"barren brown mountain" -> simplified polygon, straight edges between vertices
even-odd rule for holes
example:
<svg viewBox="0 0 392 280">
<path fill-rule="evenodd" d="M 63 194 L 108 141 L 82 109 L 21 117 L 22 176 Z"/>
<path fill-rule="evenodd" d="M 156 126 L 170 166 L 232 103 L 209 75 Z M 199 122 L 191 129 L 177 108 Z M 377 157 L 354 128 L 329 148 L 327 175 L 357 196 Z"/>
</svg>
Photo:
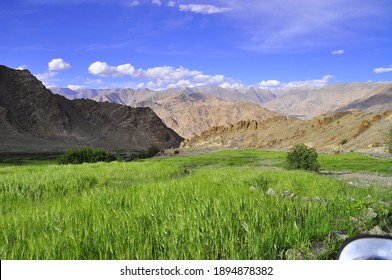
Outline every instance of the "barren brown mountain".
<svg viewBox="0 0 392 280">
<path fill-rule="evenodd" d="M 180 135 L 186 138 L 190 138 L 197 135 L 211 127 L 221 125 L 228 125 L 244 119 L 253 119 L 262 120 L 279 115 L 255 104 L 248 102 L 228 102 L 215 97 L 198 94 L 192 94 L 188 100 L 178 101 L 179 96 L 174 95 L 162 100 L 154 106 L 150 106 L 163 121 L 166 125 L 174 130 Z"/>
<path fill-rule="evenodd" d="M 109 103 L 100 103 L 95 101 L 82 99 L 70 101 L 62 96 L 54 94 L 43 86 L 28 70 L 15 70 L 0 65 L 0 151 L 34 151 L 38 152 L 63 150 L 68 147 L 79 146 L 91 146 L 112 149 L 143 150 L 147 148 L 154 143 L 162 148 L 177 147 L 182 140 L 174 131 L 166 127 L 163 123 L 150 108 L 133 108 L 121 105 Z"/>
<path fill-rule="evenodd" d="M 182 148 L 186 149 L 203 150 L 242 148 L 252 148 L 287 149 L 298 143 L 304 143 L 321 151 L 330 152 L 363 151 L 384 153 L 386 149 L 386 133 L 387 129 L 392 122 L 392 111 L 381 113 L 344 112 L 319 116 L 310 120 L 303 120 L 284 117 L 277 117 L 262 121 L 241 121 L 234 125 L 214 127 L 189 140 L 185 140 L 182 144 Z"/>
</svg>

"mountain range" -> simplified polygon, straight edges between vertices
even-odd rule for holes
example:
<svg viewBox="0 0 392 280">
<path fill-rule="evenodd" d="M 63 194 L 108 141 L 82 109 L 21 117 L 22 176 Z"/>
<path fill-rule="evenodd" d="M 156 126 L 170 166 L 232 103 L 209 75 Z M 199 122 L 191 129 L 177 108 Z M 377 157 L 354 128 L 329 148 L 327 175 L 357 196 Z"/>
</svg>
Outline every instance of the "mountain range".
<svg viewBox="0 0 392 280">
<path fill-rule="evenodd" d="M 392 94 L 392 83 L 357 83 L 335 84 L 319 87 L 297 87 L 276 89 L 272 90 L 252 87 L 230 88 L 187 88 L 156 91 L 145 89 L 83 89 L 53 88 L 49 90 L 27 70 L 16 70 L 0 65 L 0 151 L 56 151 L 75 146 L 92 146 L 110 149 L 143 150 L 154 144 L 162 148 L 180 147 L 186 149 L 259 148 L 286 149 L 297 143 L 302 142 L 321 150 L 339 152 L 354 150 L 363 150 L 382 151 L 385 147 L 385 133 L 391 122 Z"/>
<path fill-rule="evenodd" d="M 0 151 L 7 152 L 13 151 L 36 152 L 59 151 L 69 147 L 80 146 L 90 146 L 111 149 L 144 150 L 153 144 L 163 148 L 177 147 L 183 139 L 171 129 L 167 127 L 155 113 L 149 108 L 135 108 L 108 102 L 101 102 L 85 99 L 70 100 L 60 95 L 54 94 L 49 90 L 27 70 L 16 70 L 0 65 Z"/>
<path fill-rule="evenodd" d="M 357 82 L 353 83 L 334 84 L 322 86 L 295 87 L 271 90 L 253 87 L 229 88 L 189 88 L 154 91 L 146 89 L 104 89 L 100 90 L 86 89 L 71 90 L 67 88 L 51 88 L 53 92 L 72 98 L 89 98 L 102 102 L 107 101 L 134 107 L 150 107 L 163 121 L 169 127 L 185 138 L 192 138 L 215 126 L 229 125 L 245 120 L 255 120 L 260 121 L 280 115 L 305 119 L 309 119 L 324 114 L 345 111 L 384 112 L 392 107 L 392 83 Z"/>
</svg>

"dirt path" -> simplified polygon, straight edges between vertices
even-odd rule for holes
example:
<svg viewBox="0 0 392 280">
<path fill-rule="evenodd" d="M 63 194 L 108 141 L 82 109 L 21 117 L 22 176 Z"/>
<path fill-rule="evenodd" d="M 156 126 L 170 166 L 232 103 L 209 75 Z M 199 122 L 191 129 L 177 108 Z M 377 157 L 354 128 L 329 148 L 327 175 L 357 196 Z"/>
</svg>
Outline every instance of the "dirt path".
<svg viewBox="0 0 392 280">
<path fill-rule="evenodd" d="M 334 177 L 340 180 L 346 181 L 349 184 L 355 186 L 383 186 L 392 187 L 392 178 L 391 176 L 376 174 L 378 173 L 367 173 L 343 172 L 323 171 L 325 172 L 321 172 L 321 174 Z"/>
</svg>

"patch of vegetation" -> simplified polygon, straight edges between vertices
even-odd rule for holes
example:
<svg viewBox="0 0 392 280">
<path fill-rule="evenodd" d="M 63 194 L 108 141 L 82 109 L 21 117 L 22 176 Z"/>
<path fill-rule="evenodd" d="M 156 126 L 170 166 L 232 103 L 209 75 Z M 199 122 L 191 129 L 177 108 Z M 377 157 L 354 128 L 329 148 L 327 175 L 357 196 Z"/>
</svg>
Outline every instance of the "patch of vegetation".
<svg viewBox="0 0 392 280">
<path fill-rule="evenodd" d="M 161 150 L 157 145 L 152 145 L 148 148 L 147 152 L 147 155 L 150 157 L 152 157 L 158 154 Z"/>
<path fill-rule="evenodd" d="M 287 155 L 287 164 L 289 169 L 301 169 L 309 171 L 318 172 L 320 169 L 320 165 L 317 160 L 318 156 L 318 154 L 316 150 L 312 148 L 307 147 L 305 144 L 297 144 L 291 149 L 290 150 Z"/>
<path fill-rule="evenodd" d="M 152 145 L 146 150 L 148 151 L 144 151 L 133 153 L 132 158 L 135 159 L 146 159 L 151 158 L 157 155 L 161 150 L 157 145 Z"/>
<path fill-rule="evenodd" d="M 391 163 L 391 159 L 383 159 L 361 154 L 353 153 L 348 153 L 346 154 L 333 155 L 325 154 L 319 154 L 318 160 L 319 160 L 322 170 L 335 171 L 364 172 L 368 173 L 369 172 L 381 173 L 387 175 L 392 175 L 392 172 L 390 171 Z"/>
<path fill-rule="evenodd" d="M 343 145 L 347 143 L 348 141 L 348 139 L 342 139 L 340 142 L 341 145 Z"/>
<path fill-rule="evenodd" d="M 285 259 L 288 251 L 292 249 L 301 253 L 304 259 L 333 259 L 343 241 L 333 237 L 333 232 L 342 232 L 351 237 L 379 225 L 384 231 L 388 229 L 388 218 L 391 214 L 392 190 L 381 186 L 369 188 L 352 187 L 341 181 L 325 176 L 300 170 L 260 170 L 260 164 L 271 166 L 284 166 L 286 153 L 254 150 L 235 150 L 186 157 L 156 158 L 130 162 L 103 162 L 79 165 L 43 165 L 1 166 L 0 171 L 0 244 L 0 259 L 171 259 Z M 365 170 L 366 166 L 381 166 L 384 161 L 366 156 L 352 154 L 348 155 L 322 155 L 320 161 L 322 168 L 349 168 Z M 352 222 L 353 218 L 362 221 L 370 209 L 378 215 L 376 219 L 363 220 L 359 226 Z M 313 252 L 314 245 L 323 243 L 323 251 L 320 255 Z M 270 188 L 275 191 L 267 195 Z M 340 163 L 334 166 L 332 161 Z"/>
<path fill-rule="evenodd" d="M 104 149 L 87 147 L 82 148 L 73 148 L 68 150 L 62 155 L 58 157 L 58 162 L 61 164 L 75 164 L 88 163 L 105 162 L 109 162 L 115 160 L 115 157 L 109 152 Z"/>
</svg>

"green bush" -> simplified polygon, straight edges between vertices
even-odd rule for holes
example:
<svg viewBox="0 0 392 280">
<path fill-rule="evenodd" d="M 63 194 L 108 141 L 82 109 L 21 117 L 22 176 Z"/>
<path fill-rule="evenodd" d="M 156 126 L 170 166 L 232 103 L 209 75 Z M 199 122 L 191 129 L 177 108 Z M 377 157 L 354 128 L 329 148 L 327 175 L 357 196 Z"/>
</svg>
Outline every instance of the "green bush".
<svg viewBox="0 0 392 280">
<path fill-rule="evenodd" d="M 287 156 L 287 160 L 288 168 L 291 169 L 302 169 L 310 171 L 318 172 L 320 169 L 320 165 L 317 160 L 318 156 L 318 155 L 315 149 L 307 147 L 305 144 L 297 144 L 288 152 Z"/>
<path fill-rule="evenodd" d="M 68 150 L 62 155 L 58 159 L 59 164 L 73 164 L 90 163 L 101 162 L 99 161 L 105 162 L 109 162 L 115 160 L 114 156 L 104 149 L 87 147 L 85 148 L 73 148 Z"/>
<path fill-rule="evenodd" d="M 150 156 L 148 157 L 152 157 L 158 154 L 161 150 L 158 146 L 154 145 L 151 145 L 148 149 L 147 154 Z"/>
</svg>

